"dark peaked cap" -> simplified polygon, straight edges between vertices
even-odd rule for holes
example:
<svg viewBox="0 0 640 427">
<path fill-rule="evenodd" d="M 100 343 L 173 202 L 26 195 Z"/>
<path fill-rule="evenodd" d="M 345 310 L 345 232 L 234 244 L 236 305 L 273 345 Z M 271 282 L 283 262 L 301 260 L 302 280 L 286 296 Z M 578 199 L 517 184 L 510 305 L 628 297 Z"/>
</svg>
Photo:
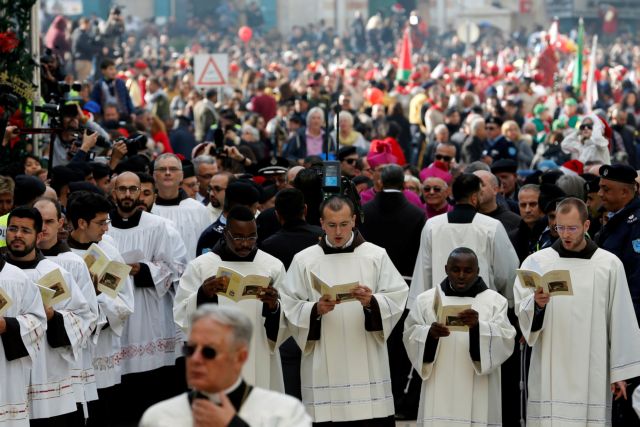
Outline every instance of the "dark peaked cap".
<svg viewBox="0 0 640 427">
<path fill-rule="evenodd" d="M 623 183 L 632 184 L 636 183 L 637 173 L 633 168 L 627 165 L 617 164 L 613 165 L 604 165 L 600 167 L 599 172 L 602 179 L 606 179 Z"/>
</svg>

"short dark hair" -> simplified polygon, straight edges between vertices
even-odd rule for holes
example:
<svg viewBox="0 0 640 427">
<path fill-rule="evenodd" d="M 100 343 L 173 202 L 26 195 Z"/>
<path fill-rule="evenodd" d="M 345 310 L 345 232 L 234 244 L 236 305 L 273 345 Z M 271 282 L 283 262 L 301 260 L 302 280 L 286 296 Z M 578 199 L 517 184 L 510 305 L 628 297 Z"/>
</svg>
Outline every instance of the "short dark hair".
<svg viewBox="0 0 640 427">
<path fill-rule="evenodd" d="M 383 166 L 380 171 L 382 184 L 383 188 L 388 189 L 392 189 L 403 190 L 404 186 L 404 173 L 403 169 L 399 165 L 393 164 L 389 164 Z"/>
<path fill-rule="evenodd" d="M 556 214 L 560 213 L 565 214 L 569 213 L 574 207 L 578 212 L 582 223 L 584 223 L 589 219 L 588 210 L 586 205 L 584 201 L 575 197 L 569 197 L 564 199 L 557 203 L 556 208 Z"/>
<path fill-rule="evenodd" d="M 103 70 L 104 70 L 111 66 L 115 66 L 115 62 L 112 59 L 106 58 L 104 59 L 103 59 L 100 65 L 100 69 Z"/>
<path fill-rule="evenodd" d="M 455 200 L 456 204 L 461 202 L 468 201 L 471 196 L 479 192 L 481 188 L 481 182 L 480 178 L 473 174 L 468 174 L 464 173 L 457 177 L 454 181 L 452 187 L 452 194 Z"/>
<path fill-rule="evenodd" d="M 320 215 L 322 219 L 324 216 L 324 212 L 326 208 L 334 212 L 338 212 L 340 210 L 346 205 L 349 207 L 351 215 L 355 215 L 355 208 L 353 202 L 349 198 L 339 195 L 333 195 L 323 201 L 320 206 Z"/>
<path fill-rule="evenodd" d="M 218 93 L 217 89 L 209 89 L 205 92 L 205 96 L 207 99 L 212 98 L 217 98 Z"/>
<path fill-rule="evenodd" d="M 7 221 L 7 225 L 10 225 L 12 218 L 23 218 L 32 219 L 34 222 L 34 228 L 37 234 L 42 231 L 43 222 L 42 217 L 39 211 L 32 207 L 23 206 L 16 208 L 10 212 Z"/>
<path fill-rule="evenodd" d="M 74 228 L 78 227 L 79 218 L 89 222 L 95 218 L 100 213 L 109 213 L 112 209 L 112 205 L 106 196 L 94 193 L 83 191 L 71 194 L 71 196 L 67 204 L 66 216 L 71 222 Z"/>
<path fill-rule="evenodd" d="M 449 254 L 447 262 L 448 262 L 448 260 L 459 255 L 469 255 L 473 256 L 476 260 L 476 263 L 478 260 L 477 255 L 472 249 L 465 247 L 459 247 L 457 248 L 456 248 Z"/>
<path fill-rule="evenodd" d="M 281 219 L 286 223 L 303 218 L 305 204 L 304 195 L 300 190 L 293 188 L 288 188 L 277 193 L 275 200 L 275 209 Z"/>
<path fill-rule="evenodd" d="M 237 221 L 246 222 L 255 221 L 255 217 L 251 210 L 247 207 L 243 205 L 236 205 L 228 212 L 227 217 L 227 225 L 233 220 Z"/>
<path fill-rule="evenodd" d="M 135 172 L 139 179 L 141 184 L 147 183 L 151 183 L 155 188 L 155 180 L 150 174 L 142 172 Z"/>
</svg>

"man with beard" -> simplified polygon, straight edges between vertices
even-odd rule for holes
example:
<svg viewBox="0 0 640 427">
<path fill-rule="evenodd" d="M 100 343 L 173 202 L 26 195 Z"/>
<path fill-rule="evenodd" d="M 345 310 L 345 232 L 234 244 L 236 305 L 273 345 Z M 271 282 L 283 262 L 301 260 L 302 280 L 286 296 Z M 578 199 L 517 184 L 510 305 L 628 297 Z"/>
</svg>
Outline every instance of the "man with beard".
<svg viewBox="0 0 640 427">
<path fill-rule="evenodd" d="M 181 162 L 175 154 L 168 153 L 158 156 L 154 164 L 154 177 L 157 189 L 157 195 L 152 213 L 173 221 L 183 240 L 187 250 L 187 262 L 195 258 L 198 239 L 203 231 L 211 224 L 209 215 L 206 208 L 202 204 L 191 198 L 180 187 L 184 176 Z"/>
<path fill-rule="evenodd" d="M 137 209 L 141 181 L 134 173 L 124 172 L 116 178 L 112 195 L 118 207 L 110 213 L 111 224 L 107 233 L 113 240 L 117 249 L 132 268 L 131 273 L 134 285 L 134 312 L 126 323 L 122 337 L 123 375 L 122 381 L 123 415 L 131 421 L 137 421 L 147 407 L 171 394 L 173 386 L 165 378 L 174 376 L 176 332 L 172 314 L 173 299 L 172 295 L 174 279 L 185 261 L 173 257 L 176 242 L 167 231 L 166 220 Z"/>
<path fill-rule="evenodd" d="M 445 265 L 446 277 L 439 285 L 420 294 L 405 323 L 404 340 L 405 346 L 415 368 L 423 380 L 418 417 L 418 425 L 464 424 L 501 425 L 502 417 L 500 409 L 501 390 L 500 365 L 508 359 L 513 352 L 515 331 L 508 318 L 508 303 L 506 299 L 494 291 L 490 290 L 479 275 L 478 259 L 472 250 L 460 246 L 451 252 Z M 436 310 L 436 305 L 469 305 L 467 309 L 456 314 L 467 330 L 451 333 L 446 321 L 442 322 Z M 451 375 L 455 371 L 456 380 L 451 382 Z"/>
<path fill-rule="evenodd" d="M 235 176 L 229 172 L 217 172 L 211 179 L 208 185 L 209 197 L 209 202 L 206 206 L 210 214 L 213 224 L 219 219 L 222 214 L 226 191 L 227 187 L 236 180 Z"/>
<path fill-rule="evenodd" d="M 109 425 L 114 419 L 116 397 L 119 393 L 122 373 L 121 358 L 121 338 L 127 318 L 133 313 L 134 305 L 133 289 L 131 280 L 128 276 L 117 297 L 113 298 L 101 293 L 97 295 L 99 315 L 96 335 L 97 339 L 92 342 L 92 359 L 98 396 L 98 400 L 91 401 L 88 405 L 89 418 L 87 424 L 92 427 Z M 83 258 L 91 244 L 97 244 L 105 253 L 110 260 L 125 263 L 110 238 L 104 234 L 109 227 L 109 212 L 113 207 L 105 196 L 87 192 L 80 192 L 71 194 L 67 207 L 66 216 L 73 229 L 70 234 L 67 243 L 72 252 Z"/>
<path fill-rule="evenodd" d="M 287 336 L 287 330 L 284 315 L 278 300 L 278 290 L 284 285 L 285 271 L 283 264 L 276 258 L 257 248 L 257 228 L 254 215 L 250 209 L 241 205 L 233 208 L 229 211 L 223 237 L 212 250 L 189 263 L 182 278 L 175 299 L 174 312 L 175 322 L 186 331 L 189 326 L 189 319 L 198 306 L 207 303 L 237 306 L 251 319 L 255 332 L 251 344 L 252 353 L 243 369 L 243 378 L 251 384 L 276 391 L 284 392 L 282 370 L 278 348 Z M 229 283 L 229 278 L 216 274 L 221 266 L 231 269 L 244 276 L 253 275 L 268 277 L 271 281 L 268 287 L 260 289 L 255 298 L 243 299 L 236 302 L 225 296 L 219 297 L 218 292 L 223 293 Z"/>
<path fill-rule="evenodd" d="M 73 253 L 65 241 L 58 241 L 58 232 L 64 225 L 60 204 L 56 199 L 41 198 L 33 206 L 40 212 L 43 221 L 42 234 L 37 246 L 45 257 L 70 273 L 79 287 L 88 304 L 89 309 L 96 319 L 99 319 L 98 304 L 96 295 L 101 293 L 96 289 L 97 283 L 93 281 L 86 264 L 81 257 Z M 98 399 L 94 370 L 93 368 L 90 342 L 86 341 L 71 369 L 74 393 L 76 397 L 76 402 L 83 406 L 90 401 L 94 401 Z M 104 319 L 95 326 L 101 329 Z"/>
<path fill-rule="evenodd" d="M 37 248 L 42 230 L 42 217 L 37 209 L 24 207 L 14 209 L 9 215 L 7 231 L 7 246 L 8 252 L 5 256 L 5 261 L 21 269 L 33 282 L 38 282 L 44 275 L 59 269 L 69 290 L 69 297 L 50 306 L 44 306 L 47 322 L 46 342 L 38 348 L 34 354 L 28 390 L 30 401 L 30 426 L 83 426 L 84 422 L 81 409 L 77 407 L 72 385 L 71 370 L 73 366 L 72 361 L 78 359 L 82 346 L 95 327 L 96 315 L 91 312 L 88 304 L 71 274 L 51 261 L 47 260 Z"/>
</svg>

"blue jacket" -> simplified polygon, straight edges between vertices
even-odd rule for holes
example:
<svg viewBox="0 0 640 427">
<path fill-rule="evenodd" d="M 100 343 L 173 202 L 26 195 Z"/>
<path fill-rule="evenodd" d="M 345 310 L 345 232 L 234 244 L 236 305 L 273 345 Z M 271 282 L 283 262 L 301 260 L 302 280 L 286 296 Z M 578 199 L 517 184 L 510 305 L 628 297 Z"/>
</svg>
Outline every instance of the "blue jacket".
<svg viewBox="0 0 640 427">
<path fill-rule="evenodd" d="M 636 197 L 619 212 L 609 219 L 608 223 L 603 227 L 596 239 L 596 243 L 602 248 L 615 254 L 623 263 L 637 319 L 640 319 L 640 198 Z"/>
<path fill-rule="evenodd" d="M 123 80 L 116 78 L 114 83 L 115 85 L 115 90 L 118 101 L 118 111 L 121 116 L 129 116 L 134 112 L 134 107 L 125 83 Z M 97 103 L 104 109 L 106 101 L 103 98 L 102 82 L 106 82 L 104 78 L 100 78 L 95 84 L 91 93 L 90 98 Z"/>
</svg>

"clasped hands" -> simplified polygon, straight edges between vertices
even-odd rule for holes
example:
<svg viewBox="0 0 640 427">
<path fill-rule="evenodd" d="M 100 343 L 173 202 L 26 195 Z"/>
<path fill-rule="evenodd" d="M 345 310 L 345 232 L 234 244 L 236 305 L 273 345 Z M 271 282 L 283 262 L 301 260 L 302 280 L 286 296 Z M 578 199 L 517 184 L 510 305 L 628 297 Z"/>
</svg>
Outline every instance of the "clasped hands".
<svg viewBox="0 0 640 427">
<path fill-rule="evenodd" d="M 373 291 L 366 286 L 362 285 L 358 285 L 351 289 L 351 295 L 362 304 L 362 306 L 366 308 L 370 306 L 373 295 Z M 335 305 L 340 303 L 340 301 L 332 299 L 330 295 L 323 295 L 317 303 L 317 311 L 319 316 L 326 314 L 335 309 Z"/>
<path fill-rule="evenodd" d="M 205 280 L 202 285 L 203 291 L 207 297 L 212 298 L 218 293 L 223 293 L 227 290 L 230 278 L 225 276 L 219 277 L 212 276 Z M 256 296 L 260 300 L 267 305 L 270 311 L 275 311 L 278 307 L 279 293 L 273 286 L 273 282 L 271 282 L 268 287 L 260 290 Z"/>
<path fill-rule="evenodd" d="M 477 326 L 479 322 L 479 316 L 477 311 L 472 309 L 468 309 L 463 311 L 458 314 L 458 318 L 467 326 L 471 329 Z M 430 327 L 429 332 L 429 336 L 435 339 L 446 337 L 450 335 L 450 330 L 444 325 L 440 323 L 433 322 Z"/>
</svg>

